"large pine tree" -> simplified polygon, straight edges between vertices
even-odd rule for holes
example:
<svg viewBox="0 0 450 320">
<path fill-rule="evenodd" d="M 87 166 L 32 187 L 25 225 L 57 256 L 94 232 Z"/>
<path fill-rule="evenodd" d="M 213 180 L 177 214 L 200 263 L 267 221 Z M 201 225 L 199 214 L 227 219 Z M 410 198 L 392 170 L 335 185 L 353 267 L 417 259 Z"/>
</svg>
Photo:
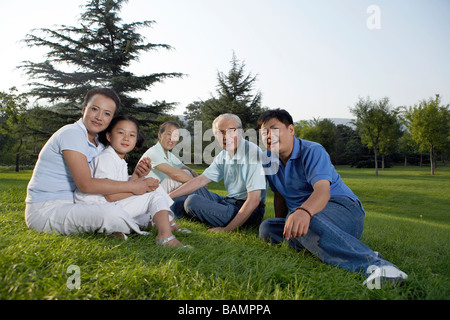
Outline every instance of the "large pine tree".
<svg viewBox="0 0 450 320">
<path fill-rule="evenodd" d="M 261 107 L 261 93 L 258 91 L 254 92 L 254 87 L 257 77 L 245 72 L 245 63 L 238 60 L 234 52 L 231 61 L 231 67 L 228 73 L 218 72 L 217 77 L 218 82 L 216 87 L 217 97 L 212 97 L 205 101 L 197 101 L 188 105 L 184 114 L 191 128 L 192 124 L 195 120 L 201 120 L 203 123 L 203 130 L 211 128 L 211 124 L 216 117 L 224 113 L 232 113 L 240 117 L 244 129 L 255 128 L 257 120 L 261 113 L 265 111 L 265 108 Z"/>
<path fill-rule="evenodd" d="M 260 91 L 254 92 L 254 85 L 257 79 L 258 78 L 250 73 L 246 74 L 245 69 L 245 63 L 238 60 L 234 52 L 231 62 L 231 68 L 227 74 L 219 72 L 217 76 L 218 83 L 217 88 L 218 97 L 213 104 L 214 108 L 218 114 L 227 112 L 235 114 L 239 116 L 243 124 L 244 129 L 248 127 L 252 128 L 256 127 L 256 123 L 259 116 L 262 112 L 261 103 L 261 95 Z"/>
<path fill-rule="evenodd" d="M 82 100 L 88 89 L 97 86 L 111 87 L 118 93 L 122 101 L 122 113 L 133 114 L 145 123 L 172 107 L 171 103 L 154 101 L 150 106 L 140 102 L 137 98 L 133 97 L 133 93 L 149 89 L 154 84 L 168 78 L 181 77 L 182 73 L 152 73 L 145 75 L 136 75 L 127 70 L 131 63 L 137 59 L 141 53 L 153 50 L 164 49 L 171 49 L 170 45 L 148 43 L 142 35 L 136 31 L 140 28 L 150 27 L 155 21 L 147 21 L 128 23 L 123 23 L 119 15 L 121 8 L 128 0 L 89 0 L 86 4 L 79 20 L 80 26 L 70 26 L 62 25 L 54 30 L 45 28 L 33 30 L 24 40 L 29 47 L 43 47 L 48 49 L 45 61 L 41 62 L 26 61 L 19 67 L 25 70 L 28 76 L 35 81 L 30 83 L 31 89 L 29 95 L 55 103 L 59 106 L 59 111 L 68 114 L 75 112 L 78 116 Z"/>
</svg>

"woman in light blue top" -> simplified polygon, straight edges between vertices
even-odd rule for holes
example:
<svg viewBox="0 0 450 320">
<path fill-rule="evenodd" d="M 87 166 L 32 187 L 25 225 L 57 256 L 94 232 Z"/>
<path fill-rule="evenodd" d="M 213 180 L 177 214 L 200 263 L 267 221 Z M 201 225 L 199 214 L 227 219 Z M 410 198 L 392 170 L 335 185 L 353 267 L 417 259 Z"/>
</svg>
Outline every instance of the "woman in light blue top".
<svg viewBox="0 0 450 320">
<path fill-rule="evenodd" d="M 145 160 L 139 163 L 134 172 L 141 178 L 131 181 L 114 181 L 107 179 L 92 179 L 89 163 L 105 148 L 98 140 L 97 135 L 107 127 L 119 109 L 120 99 L 112 89 L 104 88 L 93 88 L 86 94 L 81 113 L 83 118 L 73 124 L 66 125 L 53 134 L 41 150 L 31 179 L 27 188 L 25 218 L 28 227 L 41 232 L 54 232 L 64 234 L 84 232 L 97 232 L 122 235 L 133 231 L 140 232 L 138 225 L 122 210 L 113 203 L 99 204 L 74 204 L 74 192 L 77 186 L 83 193 L 101 194 L 105 195 L 123 192 L 130 192 L 134 194 L 142 194 L 155 190 L 158 186 L 157 180 L 150 178 L 144 179 L 150 168 L 149 162 Z"/>
<path fill-rule="evenodd" d="M 177 145 L 179 138 L 179 123 L 172 121 L 167 121 L 160 126 L 158 134 L 158 140 L 157 144 L 148 149 L 142 156 L 141 159 L 150 158 L 151 160 L 151 170 L 149 176 L 158 179 L 163 189 L 168 193 L 174 190 L 184 183 L 199 175 L 196 172 L 187 166 L 170 151 Z"/>
</svg>

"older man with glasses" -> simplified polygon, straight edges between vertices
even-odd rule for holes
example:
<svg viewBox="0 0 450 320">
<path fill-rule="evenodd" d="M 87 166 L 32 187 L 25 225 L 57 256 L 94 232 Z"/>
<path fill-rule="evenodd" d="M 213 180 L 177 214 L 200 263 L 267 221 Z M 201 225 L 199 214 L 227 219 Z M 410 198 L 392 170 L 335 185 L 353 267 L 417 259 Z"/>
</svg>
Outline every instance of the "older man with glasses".
<svg viewBox="0 0 450 320">
<path fill-rule="evenodd" d="M 266 181 L 261 160 L 261 150 L 257 145 L 244 139 L 241 120 L 234 114 L 222 114 L 214 120 L 212 127 L 217 140 L 223 150 L 216 156 L 210 166 L 199 176 L 190 180 L 174 191 L 169 194 L 175 202 L 172 208 L 177 218 L 184 216 L 195 219 L 213 226 L 209 231 L 232 231 L 242 226 L 258 226 L 262 222 L 265 210 L 265 202 L 267 191 Z M 218 182 L 223 179 L 228 195 L 224 197 L 211 192 L 195 192 L 213 181 Z"/>
</svg>

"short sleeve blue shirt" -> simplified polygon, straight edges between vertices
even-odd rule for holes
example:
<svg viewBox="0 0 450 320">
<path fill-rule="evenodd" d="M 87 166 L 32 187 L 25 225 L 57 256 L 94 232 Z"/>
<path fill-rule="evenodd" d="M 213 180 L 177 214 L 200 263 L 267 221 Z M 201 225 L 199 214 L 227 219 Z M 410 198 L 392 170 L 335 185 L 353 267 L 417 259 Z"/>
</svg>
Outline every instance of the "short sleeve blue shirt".
<svg viewBox="0 0 450 320">
<path fill-rule="evenodd" d="M 344 183 L 332 164 L 329 156 L 325 149 L 320 144 L 302 139 L 295 138 L 293 150 L 290 158 L 284 167 L 281 161 L 268 151 L 265 152 L 264 165 L 267 180 L 273 192 L 278 192 L 284 197 L 288 209 L 292 211 L 306 201 L 313 191 L 313 185 L 320 180 L 328 180 L 330 183 L 330 196 L 341 195 L 346 196 L 356 201 L 359 201 L 355 194 Z"/>
<path fill-rule="evenodd" d="M 267 188 L 265 176 L 261 160 L 261 151 L 258 146 L 242 138 L 235 155 L 231 158 L 228 152 L 224 150 L 219 153 L 209 167 L 202 174 L 212 181 L 218 182 L 224 179 L 224 185 L 228 193 L 227 197 L 246 201 L 248 192 L 257 190 L 261 190 L 260 202 L 265 202 L 267 192 Z"/>
<path fill-rule="evenodd" d="M 89 164 L 104 148 L 103 144 L 99 143 L 97 147 L 89 141 L 87 131 L 81 118 L 80 120 L 75 123 L 64 126 L 54 133 L 41 150 L 30 181 L 27 188 L 27 195 L 26 202 L 32 203 L 35 202 L 43 202 L 55 200 L 69 200 L 73 201 L 73 197 L 76 185 L 70 171 L 65 162 L 62 151 L 67 150 L 77 151 L 85 155 Z"/>
</svg>

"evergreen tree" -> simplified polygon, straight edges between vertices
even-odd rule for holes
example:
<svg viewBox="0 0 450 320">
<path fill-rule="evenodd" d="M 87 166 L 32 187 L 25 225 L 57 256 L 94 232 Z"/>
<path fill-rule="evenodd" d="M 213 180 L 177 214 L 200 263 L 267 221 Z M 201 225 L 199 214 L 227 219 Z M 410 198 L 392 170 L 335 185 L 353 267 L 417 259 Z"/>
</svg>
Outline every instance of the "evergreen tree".
<svg viewBox="0 0 450 320">
<path fill-rule="evenodd" d="M 141 53 L 159 49 L 171 49 L 170 45 L 147 43 L 142 35 L 136 31 L 140 28 L 151 27 L 154 21 L 123 23 L 119 15 L 121 8 L 128 0 L 89 0 L 84 7 L 85 11 L 81 15 L 79 20 L 80 26 L 68 26 L 62 25 L 55 29 L 38 29 L 27 35 L 24 41 L 29 47 L 43 47 L 48 49 L 45 61 L 39 62 L 25 61 L 19 68 L 24 69 L 29 77 L 36 80 L 30 84 L 32 88 L 29 95 L 48 100 L 52 103 L 57 103 L 55 109 L 61 112 L 75 113 L 78 117 L 82 99 L 89 88 L 100 86 L 113 88 L 120 96 L 122 103 L 122 113 L 133 114 L 142 121 L 156 118 L 157 115 L 173 107 L 171 103 L 157 101 L 147 106 L 131 95 L 136 92 L 147 90 L 154 84 L 169 78 L 183 76 L 179 73 L 155 73 L 139 76 L 127 71 L 131 63 L 137 60 Z"/>
<path fill-rule="evenodd" d="M 217 78 L 218 82 L 217 89 L 218 96 L 213 105 L 217 115 L 224 113 L 232 113 L 238 115 L 242 122 L 244 128 L 254 128 L 256 125 L 258 117 L 262 113 L 261 102 L 261 94 L 258 90 L 256 93 L 253 92 L 255 83 L 258 78 L 250 73 L 246 74 L 245 69 L 245 63 L 239 61 L 234 52 L 231 62 L 231 68 L 227 74 L 219 71 Z"/>
<path fill-rule="evenodd" d="M 190 104 L 184 114 L 187 120 L 191 125 L 194 120 L 202 121 L 202 125 L 204 129 L 210 129 L 214 119 L 221 114 L 227 113 L 231 113 L 240 117 L 244 129 L 255 128 L 259 115 L 264 111 L 261 105 L 261 92 L 254 92 L 254 85 L 257 79 L 250 73 L 247 74 L 245 70 L 245 63 L 239 61 L 233 52 L 231 63 L 231 68 L 228 73 L 218 72 L 217 77 L 217 97 L 212 97 L 205 101 L 197 101 Z"/>
</svg>

